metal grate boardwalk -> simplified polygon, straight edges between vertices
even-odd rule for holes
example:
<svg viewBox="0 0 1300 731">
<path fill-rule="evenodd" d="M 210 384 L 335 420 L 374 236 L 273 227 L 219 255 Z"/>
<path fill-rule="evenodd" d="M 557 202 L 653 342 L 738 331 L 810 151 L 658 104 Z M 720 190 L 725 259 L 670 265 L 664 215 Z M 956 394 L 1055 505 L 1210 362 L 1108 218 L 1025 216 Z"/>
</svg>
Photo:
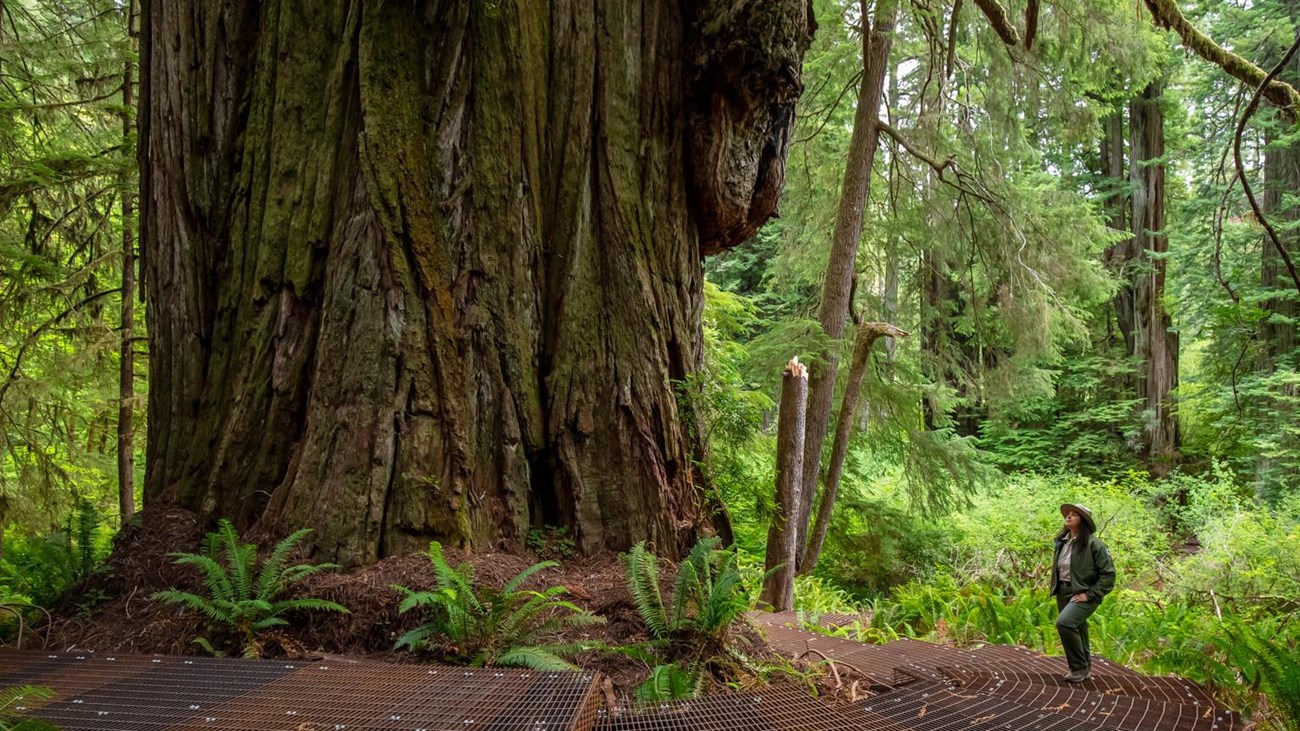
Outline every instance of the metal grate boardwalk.
<svg viewBox="0 0 1300 731">
<path fill-rule="evenodd" d="M 1232 731 L 1240 726 L 1240 718 L 1234 713 L 1195 703 L 1154 700 L 1075 686 L 1067 687 L 1019 680 L 1015 681 L 984 675 L 971 679 L 962 686 L 963 690 L 994 694 L 1016 703 L 1092 721 L 1107 727 L 1129 731 Z"/>
<path fill-rule="evenodd" d="M 1195 684 L 1182 678 L 1149 676 L 1118 676 L 1094 673 L 1093 678 L 1076 686 L 1084 689 L 1109 695 L 1121 695 L 1173 703 L 1204 706 L 1213 706 L 1213 700 L 1206 691 Z M 1068 687 L 1073 686 L 1057 673 L 1026 671 L 985 666 L 959 666 L 940 667 L 943 673 L 964 686 L 990 679 L 1024 682 L 1043 686 Z"/>
<path fill-rule="evenodd" d="M 992 695 L 950 688 L 925 681 L 864 701 L 866 710 L 879 714 L 908 729 L 919 731 L 946 731 L 960 729 L 971 731 L 988 731 L 1012 729 L 1022 731 L 1099 731 L 1104 727 L 1083 718 L 1075 718 L 1067 714 L 1020 704 Z"/>
<path fill-rule="evenodd" d="M 895 723 L 882 715 L 873 713 L 860 704 L 833 706 L 811 698 L 805 688 L 785 686 L 744 693 L 707 696 L 695 700 L 666 703 L 652 708 L 604 715 L 597 726 L 598 731 L 905 731 L 907 727 Z"/>
<path fill-rule="evenodd" d="M 371 663 L 285 662 L 198 658 L 128 656 L 0 650 L 0 686 L 39 685 L 53 688 L 58 698 L 19 711 L 49 721 L 65 731 L 124 731 L 273 730 L 358 729 L 424 731 L 457 729 L 551 731 L 592 729 L 596 716 L 599 695 L 591 674 L 494 669 L 476 669 Z"/>
<path fill-rule="evenodd" d="M 0 686 L 41 685 L 53 688 L 59 697 L 18 711 L 50 721 L 66 731 L 342 731 L 346 730 L 481 731 L 726 731 L 1237 731 L 1242 725 L 1237 714 L 1215 708 L 1212 698 L 1201 687 L 1182 679 L 1145 676 L 1099 657 L 1094 658 L 1094 679 L 1074 686 L 1063 681 L 1064 659 L 1044 657 L 1022 647 L 990 646 L 971 651 L 908 639 L 873 646 L 807 631 L 778 615 L 761 623 L 772 647 L 794 656 L 819 655 L 868 676 L 874 695 L 851 703 L 816 700 L 801 686 L 785 685 L 631 710 L 599 709 L 598 679 L 588 674 L 402 665 L 367 662 L 293 662 L 0 651 Z"/>
</svg>

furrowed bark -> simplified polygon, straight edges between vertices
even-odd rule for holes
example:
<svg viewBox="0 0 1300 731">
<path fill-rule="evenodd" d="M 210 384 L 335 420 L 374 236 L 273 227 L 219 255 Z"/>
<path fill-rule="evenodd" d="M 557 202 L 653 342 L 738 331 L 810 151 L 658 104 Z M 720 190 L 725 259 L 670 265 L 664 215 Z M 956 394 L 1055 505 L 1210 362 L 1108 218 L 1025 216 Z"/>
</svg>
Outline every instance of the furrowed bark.
<svg viewBox="0 0 1300 731">
<path fill-rule="evenodd" d="M 896 0 L 882 0 L 876 5 L 874 23 L 863 37 L 864 71 L 858 97 L 854 123 L 832 238 L 830 256 L 823 281 L 818 318 L 825 335 L 834 340 L 842 339 L 851 303 L 851 290 L 866 203 L 870 195 L 871 173 L 879 143 L 878 115 L 882 97 L 898 6 Z M 799 533 L 797 545 L 800 563 L 804 554 L 805 539 L 821 463 L 821 453 L 829 427 L 838 359 L 837 352 L 827 351 L 818 355 L 823 364 L 810 370 L 806 441 L 799 512 L 796 521 Z M 863 17 L 868 18 L 864 2 Z"/>
<path fill-rule="evenodd" d="M 806 457 L 805 447 L 808 370 L 794 358 L 784 368 L 778 416 L 775 500 L 774 513 L 768 534 L 765 568 L 767 574 L 760 600 L 771 605 L 773 611 L 786 611 L 793 607 L 793 584 L 796 573 L 797 542 L 802 538 L 794 520 L 798 514 L 802 485 L 803 461 Z"/>
<path fill-rule="evenodd" d="M 142 117 L 144 270 L 150 309 L 151 390 L 146 495 L 279 533 L 311 525 L 319 556 L 353 565 L 437 540 L 472 547 L 520 547 L 530 526 L 565 525 L 585 551 L 626 548 L 644 538 L 666 555 L 678 554 L 705 522 L 692 461 L 693 445 L 671 385 L 701 367 L 702 252 L 737 244 L 772 213 L 811 23 L 805 2 L 692 3 L 452 2 L 389 3 L 307 0 L 153 0 L 146 6 Z"/>
</svg>

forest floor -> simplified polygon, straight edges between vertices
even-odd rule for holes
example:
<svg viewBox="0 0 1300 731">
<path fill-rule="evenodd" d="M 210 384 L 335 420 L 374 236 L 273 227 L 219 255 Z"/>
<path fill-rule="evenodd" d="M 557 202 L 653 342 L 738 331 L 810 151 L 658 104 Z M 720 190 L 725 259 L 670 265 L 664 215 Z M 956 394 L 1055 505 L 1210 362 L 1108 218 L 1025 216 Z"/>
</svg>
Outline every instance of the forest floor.
<svg viewBox="0 0 1300 731">
<path fill-rule="evenodd" d="M 195 638 L 212 637 L 201 614 L 150 599 L 155 592 L 171 587 L 203 594 L 202 578 L 196 567 L 175 565 L 171 552 L 198 552 L 204 532 L 194 514 L 178 508 L 150 509 L 142 520 L 120 533 L 104 570 L 70 592 L 53 612 L 53 622 L 42 637 L 47 648 L 143 654 L 205 655 Z M 419 590 L 434 588 L 434 572 L 426 554 L 389 557 L 371 566 L 348 571 L 325 571 L 295 585 L 288 596 L 324 598 L 347 607 L 351 613 L 308 612 L 291 615 L 292 625 L 262 635 L 265 656 L 303 659 L 348 656 L 390 662 L 437 662 L 435 657 L 392 649 L 399 636 L 420 624 L 419 612 L 398 613 L 401 596 L 394 584 Z M 627 646 L 650 639 L 627 587 L 624 565 L 616 554 L 560 559 L 560 565 L 537 572 L 524 585 L 534 591 L 561 585 L 568 589 L 564 598 L 605 619 L 606 623 L 565 630 L 560 641 L 596 640 L 611 646 Z M 645 662 L 617 652 L 591 651 L 573 659 L 585 669 L 598 671 L 609 678 L 606 694 L 625 701 L 651 670 Z M 454 566 L 467 559 L 473 567 L 476 586 L 499 587 L 542 558 L 532 554 L 472 553 L 447 548 L 446 559 Z M 741 627 L 739 640 L 749 657 L 760 660 L 778 655 L 753 627 Z M 665 590 L 672 584 L 673 572 L 666 565 L 660 576 Z"/>
</svg>

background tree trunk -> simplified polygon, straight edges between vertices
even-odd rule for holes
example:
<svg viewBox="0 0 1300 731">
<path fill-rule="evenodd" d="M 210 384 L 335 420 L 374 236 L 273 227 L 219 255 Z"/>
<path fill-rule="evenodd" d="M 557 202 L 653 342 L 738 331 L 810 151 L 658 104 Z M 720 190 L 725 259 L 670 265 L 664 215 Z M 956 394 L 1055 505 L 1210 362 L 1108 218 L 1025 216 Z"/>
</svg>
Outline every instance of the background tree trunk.
<svg viewBox="0 0 1300 731">
<path fill-rule="evenodd" d="M 1280 295 L 1267 298 L 1261 305 L 1268 314 L 1261 323 L 1259 333 L 1262 345 L 1258 368 L 1262 373 L 1271 374 L 1283 369 L 1296 369 L 1297 319 L 1300 315 L 1300 303 L 1294 297 L 1294 286 L 1275 244 L 1266 235 L 1261 245 L 1261 286 Z M 1260 204 L 1265 216 L 1273 227 L 1292 261 L 1300 260 L 1300 235 L 1296 228 L 1300 213 L 1294 198 L 1300 191 L 1300 145 L 1280 143 L 1283 134 L 1270 128 L 1266 135 L 1266 148 L 1264 158 L 1264 184 Z M 1256 462 L 1256 491 L 1264 499 L 1273 500 L 1281 496 L 1285 484 L 1296 482 L 1296 468 L 1286 466 L 1262 453 Z M 1268 412 L 1281 415 L 1282 420 L 1295 418 L 1286 402 L 1300 394 L 1295 385 L 1283 385 L 1282 399 L 1266 398 L 1261 406 Z M 1273 449 L 1292 454 L 1299 448 L 1291 430 L 1283 424 L 1271 436 L 1279 442 Z M 1278 75 L 1281 80 L 1293 86 L 1300 81 L 1300 54 Z M 1300 0 L 1287 0 L 1285 7 L 1293 25 L 1300 25 Z M 1295 125 L 1293 109 L 1278 121 L 1285 127 Z M 1271 69 L 1281 58 L 1283 51 L 1278 49 L 1277 55 L 1265 64 Z"/>
<path fill-rule="evenodd" d="M 881 0 L 876 4 L 874 18 L 869 15 L 866 2 L 862 2 L 864 69 L 860 86 L 841 192 L 837 208 L 827 269 L 823 280 L 818 317 L 824 333 L 833 340 L 842 339 L 852 302 L 851 294 L 865 207 L 870 193 L 872 170 L 879 143 L 878 115 L 884 88 L 898 7 L 896 0 Z M 798 561 L 802 563 L 813 499 L 816 493 L 822 452 L 831 417 L 839 355 L 833 350 L 819 354 L 820 363 L 810 370 L 806 447 L 798 517 Z"/>
<path fill-rule="evenodd" d="M 170 501 L 276 532 L 312 525 L 319 557 L 358 564 L 435 539 L 464 546 L 519 546 L 531 525 L 569 525 L 583 550 L 623 549 L 644 538 L 670 556 L 690 542 L 702 520 L 688 430 L 680 420 L 672 383 L 700 367 L 701 254 L 739 244 L 771 215 L 780 189 L 802 58 L 813 28 L 805 1 L 721 2 L 362 2 L 150 0 L 144 13 L 140 123 L 144 160 L 141 228 L 152 347 L 146 499 Z"/>
<path fill-rule="evenodd" d="M 117 452 L 119 512 L 123 524 L 133 516 L 135 511 L 134 442 L 134 366 L 135 301 L 136 295 L 134 224 L 134 193 L 127 184 L 131 178 L 130 173 L 123 173 L 121 196 L 122 234 L 121 329 L 119 360 L 119 403 L 117 427 Z M 122 129 L 123 143 L 129 147 L 133 138 L 133 120 L 129 110 L 133 102 L 134 61 L 129 58 L 125 63 L 122 78 Z M 128 36 L 132 35 L 134 23 L 134 2 L 126 8 Z"/>
<path fill-rule="evenodd" d="M 802 485 L 803 462 L 806 457 L 805 445 L 808 389 L 808 370 L 795 358 L 790 361 L 784 370 L 778 416 L 776 465 L 775 510 L 769 530 L 766 548 L 765 571 L 767 575 L 760 599 L 771 605 L 773 611 L 785 611 L 793 608 L 793 592 L 798 542 L 802 534 L 792 519 L 798 515 Z"/>
<path fill-rule="evenodd" d="M 1103 134 L 1100 147 L 1101 173 L 1109 190 L 1104 202 L 1108 226 L 1115 231 L 1129 232 L 1129 209 L 1131 205 L 1125 192 L 1128 186 L 1128 172 L 1125 165 L 1124 144 L 1124 114 L 1122 108 L 1118 108 L 1103 120 Z M 1114 323 L 1119 332 L 1118 337 L 1125 352 L 1130 355 L 1135 353 L 1134 333 L 1135 327 L 1134 289 L 1124 269 L 1132 253 L 1132 239 L 1127 239 L 1108 248 L 1102 256 L 1106 265 L 1121 281 L 1114 300 Z M 1129 392 L 1136 392 L 1137 383 L 1135 378 L 1124 384 Z M 1108 323 L 1108 336 L 1115 336 Z"/>
<path fill-rule="evenodd" d="M 1130 180 L 1132 184 L 1131 224 L 1134 235 L 1125 259 L 1131 265 L 1128 271 L 1133 292 L 1134 352 L 1145 366 L 1136 396 L 1145 400 L 1146 421 L 1143 432 L 1143 451 L 1153 474 L 1163 477 L 1179 459 L 1180 435 L 1174 395 L 1178 380 L 1178 334 L 1172 331 L 1172 321 L 1164 306 L 1166 262 L 1157 256 L 1168 252 L 1168 239 L 1165 233 L 1165 170 L 1163 162 L 1153 162 L 1164 156 L 1164 129 L 1161 102 L 1163 80 L 1156 80 L 1149 85 L 1130 105 Z"/>
</svg>

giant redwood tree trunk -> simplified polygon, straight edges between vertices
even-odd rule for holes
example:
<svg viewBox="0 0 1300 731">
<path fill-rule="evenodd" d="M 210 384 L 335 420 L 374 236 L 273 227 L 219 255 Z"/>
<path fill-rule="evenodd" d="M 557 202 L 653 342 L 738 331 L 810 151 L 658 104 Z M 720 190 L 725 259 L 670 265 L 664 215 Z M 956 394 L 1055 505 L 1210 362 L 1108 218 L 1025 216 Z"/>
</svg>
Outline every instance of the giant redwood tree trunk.
<svg viewBox="0 0 1300 731">
<path fill-rule="evenodd" d="M 746 240 L 775 208 L 812 20 L 806 0 L 569 2 L 565 0 L 363 2 L 359 0 L 146 0 L 142 49 L 142 238 L 150 321 L 151 382 L 146 496 L 277 531 L 310 525 L 321 557 L 358 564 L 435 539 L 467 546 L 519 545 L 530 524 L 570 525 L 584 550 L 619 549 L 646 538 L 671 555 L 705 522 L 693 473 L 691 443 L 675 402 L 673 382 L 700 367 L 701 257 Z"/>
</svg>

